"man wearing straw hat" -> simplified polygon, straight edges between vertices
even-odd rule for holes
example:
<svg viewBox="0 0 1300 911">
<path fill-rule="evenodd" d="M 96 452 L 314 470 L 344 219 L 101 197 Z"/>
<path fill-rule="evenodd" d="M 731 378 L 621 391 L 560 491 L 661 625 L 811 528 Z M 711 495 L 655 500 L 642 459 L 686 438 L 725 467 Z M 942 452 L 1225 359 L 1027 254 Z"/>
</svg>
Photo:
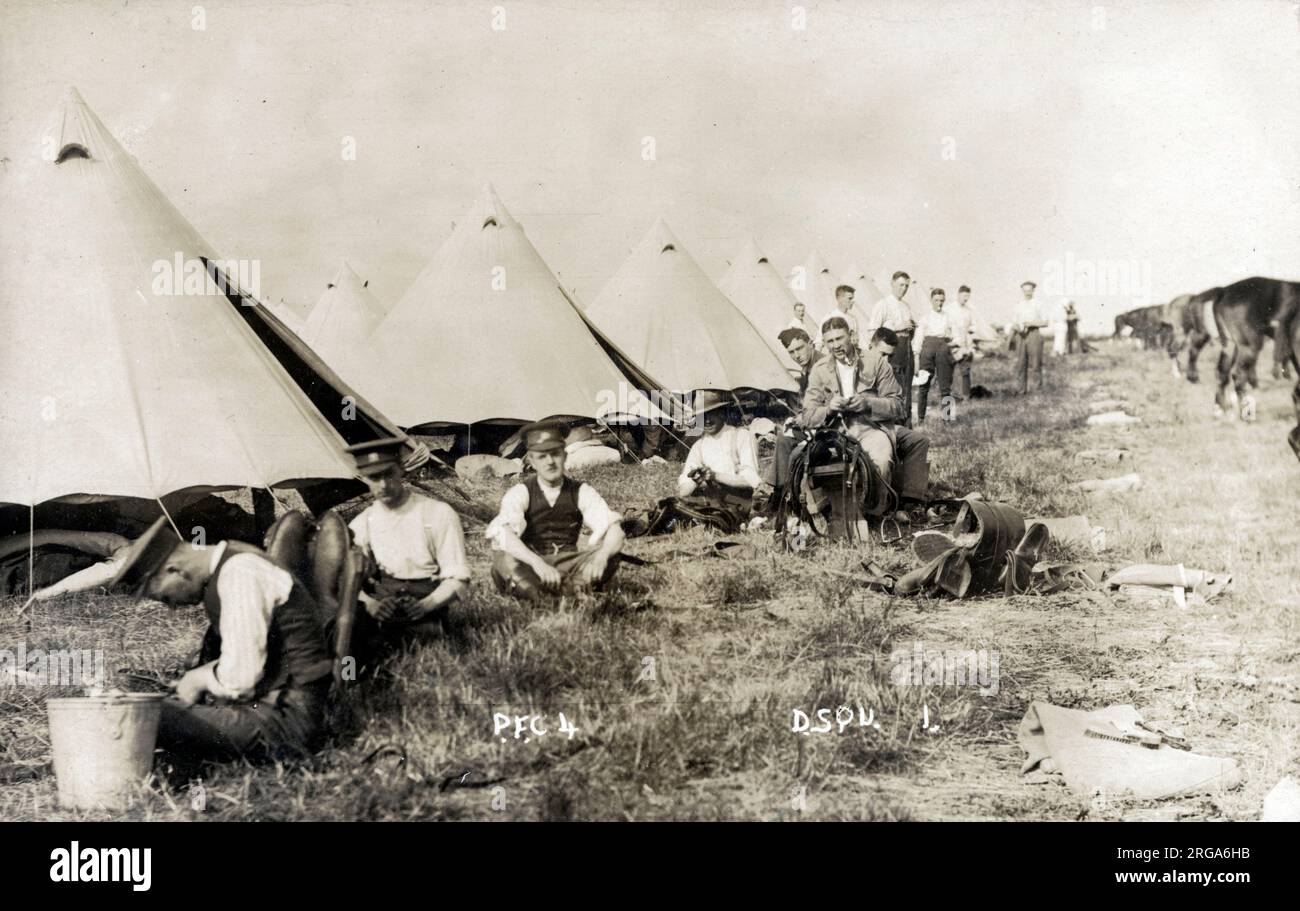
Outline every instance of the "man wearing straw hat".
<svg viewBox="0 0 1300 911">
<path fill-rule="evenodd" d="M 157 745 L 183 760 L 244 758 L 260 761 L 299 758 L 317 750 L 322 738 L 333 663 L 321 625 L 318 606 L 304 585 L 253 546 L 229 540 L 210 546 L 185 544 L 163 516 L 129 547 L 110 586 L 172 605 L 203 604 L 209 623 L 200 652 L 200 664 L 175 682 L 175 694 L 163 701 Z"/>
<path fill-rule="evenodd" d="M 360 595 L 363 611 L 358 614 L 354 636 L 363 660 L 388 647 L 398 646 L 403 639 L 436 638 L 443 633 L 443 621 L 451 604 L 465 595 L 471 578 L 460 518 L 447 503 L 411 490 L 405 482 L 402 458 L 403 438 L 392 437 L 349 446 L 346 451 L 355 458 L 358 473 L 375 500 L 349 523 L 355 545 L 371 558 L 377 571 L 367 580 Z"/>
<path fill-rule="evenodd" d="M 701 496 L 745 514 L 749 512 L 753 494 L 760 482 L 754 438 L 748 429 L 727 421 L 728 400 L 723 394 L 708 389 L 696 392 L 694 416 L 702 425 L 702 435 L 691 447 L 677 485 L 678 497 Z"/>
<path fill-rule="evenodd" d="M 615 574 L 624 538 L 620 516 L 611 510 L 593 486 L 566 476 L 565 426 L 555 421 L 542 421 L 524 428 L 527 460 L 537 474 L 505 492 L 499 512 L 484 533 L 495 549 L 491 572 L 498 591 L 529 599 L 545 594 L 572 593 L 581 588 L 601 589 Z M 578 547 L 583 526 L 591 531 L 586 547 Z"/>
</svg>

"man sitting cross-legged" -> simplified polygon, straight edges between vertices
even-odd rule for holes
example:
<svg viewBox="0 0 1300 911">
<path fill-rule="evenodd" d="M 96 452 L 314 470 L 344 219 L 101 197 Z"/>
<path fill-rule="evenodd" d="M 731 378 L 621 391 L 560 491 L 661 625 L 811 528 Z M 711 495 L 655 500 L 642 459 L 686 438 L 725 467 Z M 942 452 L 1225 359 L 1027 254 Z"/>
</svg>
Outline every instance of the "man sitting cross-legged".
<svg viewBox="0 0 1300 911">
<path fill-rule="evenodd" d="M 803 425 L 811 429 L 824 427 L 839 429 L 857 441 L 868 458 L 883 478 L 892 483 L 895 460 L 895 423 L 904 420 L 902 389 L 886 356 L 876 349 L 862 354 L 851 342 L 849 326 L 844 319 L 830 318 L 822 327 L 827 353 L 812 369 L 804 400 Z M 872 514 L 880 514 L 888 505 L 887 492 L 882 488 L 866 509 Z"/>
<path fill-rule="evenodd" d="M 460 518 L 448 504 L 414 491 L 405 483 L 401 458 L 403 441 L 399 438 L 388 438 L 347 447 L 356 460 L 358 472 L 374 497 L 374 502 L 355 517 L 349 525 L 355 544 L 374 561 L 376 572 L 363 586 L 353 639 L 363 662 L 384 648 L 399 645 L 402 639 L 439 637 L 449 605 L 466 594 L 471 579 Z"/>
<path fill-rule="evenodd" d="M 298 758 L 315 751 L 322 743 L 333 662 L 320 621 L 317 604 L 302 582 L 275 564 L 258 548 L 231 540 L 208 546 L 185 544 L 163 517 L 129 547 L 110 586 L 159 600 L 173 607 L 202 603 L 210 623 L 200 651 L 200 664 L 175 682 L 175 695 L 163 700 L 157 744 L 181 762 L 245 758 L 254 761 Z"/>
<path fill-rule="evenodd" d="M 496 550 L 492 564 L 492 577 L 499 591 L 530 599 L 546 593 L 571 593 L 582 588 L 601 588 L 615 573 L 624 539 L 620 515 L 610 510 L 601 496 L 589 484 L 565 476 L 565 428 L 557 422 L 541 422 L 524 429 L 528 461 L 536 473 L 532 478 L 509 489 L 503 498 L 499 513 L 484 532 Z M 579 548 L 580 534 L 584 526 L 591 531 L 586 548 Z"/>
</svg>

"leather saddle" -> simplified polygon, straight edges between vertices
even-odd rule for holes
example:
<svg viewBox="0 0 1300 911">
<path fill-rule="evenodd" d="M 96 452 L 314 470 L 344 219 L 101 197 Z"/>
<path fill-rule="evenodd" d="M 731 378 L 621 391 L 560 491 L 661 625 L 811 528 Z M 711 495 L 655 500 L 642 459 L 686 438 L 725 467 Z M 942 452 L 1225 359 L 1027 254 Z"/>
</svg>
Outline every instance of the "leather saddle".
<svg viewBox="0 0 1300 911">
<path fill-rule="evenodd" d="M 305 585 L 316 601 L 334 660 L 334 677 L 337 685 L 342 685 L 342 661 L 351 651 L 351 642 L 361 586 L 369 572 L 368 561 L 359 548 L 353 546 L 347 525 L 337 512 L 330 509 L 314 520 L 303 511 L 287 512 L 273 523 L 265 536 L 264 550 L 271 560 L 291 573 Z"/>
</svg>

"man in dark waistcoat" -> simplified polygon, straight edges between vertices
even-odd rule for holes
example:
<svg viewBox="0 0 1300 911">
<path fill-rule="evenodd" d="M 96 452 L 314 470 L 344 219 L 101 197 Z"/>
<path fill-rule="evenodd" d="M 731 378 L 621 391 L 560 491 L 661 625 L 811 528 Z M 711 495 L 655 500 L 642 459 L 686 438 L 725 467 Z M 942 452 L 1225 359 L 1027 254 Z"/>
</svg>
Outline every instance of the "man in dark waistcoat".
<svg viewBox="0 0 1300 911">
<path fill-rule="evenodd" d="M 525 429 L 527 457 L 536 474 L 527 481 L 511 488 L 502 499 L 500 511 L 484 533 L 495 549 L 491 575 L 499 591 L 529 598 L 546 593 L 570 593 L 581 588 L 601 588 L 614 575 L 624 538 L 620 516 L 609 509 L 602 497 L 588 484 L 565 476 L 565 428 L 557 422 L 540 422 Z M 584 525 L 591 531 L 586 547 L 579 547 L 580 535 Z"/>
<path fill-rule="evenodd" d="M 301 581 L 271 562 L 259 548 L 232 540 L 205 547 L 184 543 L 163 517 L 132 545 L 111 585 L 173 606 L 202 603 L 209 621 L 200 652 L 200 664 L 175 682 L 175 694 L 164 700 L 157 745 L 184 760 L 282 760 L 300 758 L 317 750 L 323 738 L 332 664 L 316 602 Z"/>
</svg>

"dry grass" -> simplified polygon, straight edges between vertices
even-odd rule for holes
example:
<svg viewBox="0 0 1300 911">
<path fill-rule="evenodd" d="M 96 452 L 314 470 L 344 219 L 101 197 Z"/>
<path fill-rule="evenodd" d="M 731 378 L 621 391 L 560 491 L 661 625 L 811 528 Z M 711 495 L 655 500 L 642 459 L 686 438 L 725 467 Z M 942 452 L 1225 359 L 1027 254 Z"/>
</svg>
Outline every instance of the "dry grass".
<svg viewBox="0 0 1300 911">
<path fill-rule="evenodd" d="M 1265 380 L 1258 425 L 1215 422 L 1208 388 L 1173 382 L 1161 357 L 1117 349 L 1049 369 L 1049 388 L 1036 399 L 999 398 L 968 404 L 956 425 L 931 424 L 933 480 L 1017 504 L 1028 514 L 1084 514 L 1109 530 L 1106 562 L 1175 562 L 1234 573 L 1235 586 L 1209 606 L 1183 610 L 1100 596 L 989 598 L 962 602 L 896 599 L 868 592 L 850 577 L 865 554 L 840 546 L 789 557 L 760 535 L 745 536 L 755 551 L 732 561 L 707 555 L 713 538 L 700 531 L 632 543 L 631 550 L 658 565 L 623 569 L 619 592 L 528 609 L 491 592 L 480 519 L 466 519 L 478 582 L 472 603 L 457 611 L 446 641 L 397 656 L 376 679 L 349 690 L 335 742 L 309 766 L 209 769 L 205 812 L 192 811 L 184 794 L 157 786 L 121 818 L 250 820 L 545 819 L 1074 819 L 1088 809 L 1062 786 L 1031 786 L 1020 781 L 1015 726 L 1035 698 L 1087 709 L 1121 701 L 1182 726 L 1199 749 L 1239 760 L 1245 785 L 1220 799 L 1177 802 L 1186 817 L 1251 819 L 1279 775 L 1296 771 L 1298 702 L 1296 685 L 1300 469 L 1283 441 L 1290 410 L 1287 387 Z M 0 605 L 0 646 L 104 648 L 109 665 L 164 672 L 197 647 L 199 614 L 119 599 L 84 598 L 40 606 L 18 621 L 14 602 Z M 0 689 L 0 818 L 66 818 L 55 806 L 41 689 Z M 890 679 L 891 654 L 917 641 L 929 649 L 985 649 L 999 653 L 1001 681 L 995 696 L 972 686 L 898 686 Z M 588 474 L 617 508 L 633 509 L 669 492 L 678 466 L 611 466 Z M 792 734 L 792 713 L 842 705 L 869 708 L 879 726 L 818 735 Z M 1089 398 L 1103 394 L 1126 400 L 1144 422 L 1128 431 L 1085 429 Z M 1132 495 L 1084 495 L 1067 488 L 1072 480 L 1136 470 L 1146 485 Z M 1075 450 L 1117 444 L 1133 451 L 1131 466 L 1089 469 L 1073 460 Z M 546 737 L 494 735 L 495 713 L 545 716 Z M 506 481 L 459 484 L 479 505 L 494 505 Z M 979 381 L 1005 391 L 1007 363 L 988 362 Z M 887 566 L 910 566 L 907 552 L 882 549 L 873 556 Z M 578 729 L 571 739 L 556 729 L 561 711 Z M 442 784 L 469 771 L 469 788 Z"/>
</svg>

